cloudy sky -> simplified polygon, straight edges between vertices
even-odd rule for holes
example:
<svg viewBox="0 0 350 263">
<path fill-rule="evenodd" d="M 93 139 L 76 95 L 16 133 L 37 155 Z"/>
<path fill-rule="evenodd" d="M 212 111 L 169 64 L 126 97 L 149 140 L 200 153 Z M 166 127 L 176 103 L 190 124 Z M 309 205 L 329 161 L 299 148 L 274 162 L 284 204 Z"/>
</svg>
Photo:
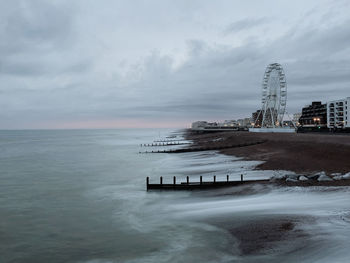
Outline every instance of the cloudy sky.
<svg viewBox="0 0 350 263">
<path fill-rule="evenodd" d="M 300 111 L 301 107 L 316 99 L 324 101 L 350 96 L 350 1 L 344 0 L 281 0 L 277 1 L 259 0 L 215 0 L 102 0 L 36 1 L 0 0 L 0 129 L 45 128 L 107 128 L 130 127 L 188 127 L 193 120 L 209 120 L 213 121 L 246 117 L 260 107 L 261 83 L 265 68 L 269 63 L 278 62 L 284 67 L 288 85 L 287 111 L 291 114 Z"/>
</svg>

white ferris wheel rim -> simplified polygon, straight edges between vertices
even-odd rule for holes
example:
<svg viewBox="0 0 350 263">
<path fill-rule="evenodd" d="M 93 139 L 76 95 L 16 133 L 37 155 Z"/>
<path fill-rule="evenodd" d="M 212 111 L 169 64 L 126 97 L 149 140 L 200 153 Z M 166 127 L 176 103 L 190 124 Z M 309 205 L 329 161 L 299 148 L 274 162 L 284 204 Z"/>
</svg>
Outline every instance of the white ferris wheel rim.
<svg viewBox="0 0 350 263">
<path fill-rule="evenodd" d="M 278 108 L 278 115 L 284 115 L 286 106 L 287 96 L 287 84 L 285 74 L 282 66 L 278 63 L 272 63 L 267 66 L 265 71 L 264 74 L 262 85 L 262 104 L 263 106 L 266 101 L 268 96 L 269 89 L 272 89 L 268 85 L 269 80 L 271 75 L 271 72 L 275 70 L 277 72 L 279 79 L 279 88 L 278 105 L 276 105 Z"/>
</svg>

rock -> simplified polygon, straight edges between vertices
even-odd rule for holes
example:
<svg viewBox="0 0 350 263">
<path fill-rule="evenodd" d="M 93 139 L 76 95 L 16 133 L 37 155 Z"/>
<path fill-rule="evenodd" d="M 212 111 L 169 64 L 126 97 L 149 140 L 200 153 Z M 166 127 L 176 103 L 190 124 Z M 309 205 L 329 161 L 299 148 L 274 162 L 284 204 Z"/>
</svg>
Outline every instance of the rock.
<svg viewBox="0 0 350 263">
<path fill-rule="evenodd" d="M 293 182 L 294 183 L 299 181 L 296 179 L 288 178 L 287 177 L 286 182 Z"/>
<path fill-rule="evenodd" d="M 335 177 L 334 175 L 332 179 L 335 180 L 342 180 L 343 178 L 343 176 L 341 175 L 336 175 Z"/>
<path fill-rule="evenodd" d="M 342 176 L 342 180 L 343 179 L 347 180 L 350 179 L 350 172 L 348 173 L 346 173 L 346 174 Z"/>
<path fill-rule="evenodd" d="M 319 177 L 323 176 L 327 176 L 326 173 L 322 171 L 323 172 L 319 172 L 311 175 L 307 175 L 308 179 L 313 180 L 318 180 L 319 178 Z"/>
<path fill-rule="evenodd" d="M 302 176 L 299 177 L 299 181 L 306 181 L 309 179 L 307 177 L 302 175 Z"/>
<path fill-rule="evenodd" d="M 320 177 L 319 176 L 318 174 L 313 174 L 315 175 L 307 175 L 306 177 L 310 180 L 316 180 Z"/>
<path fill-rule="evenodd" d="M 343 175 L 340 173 L 332 173 L 330 177 L 334 180 L 342 180 L 343 178 L 342 179 Z"/>
<path fill-rule="evenodd" d="M 332 173 L 331 176 L 333 177 L 337 176 L 341 176 L 343 174 L 339 173 Z"/>
<path fill-rule="evenodd" d="M 317 180 L 320 181 L 333 181 L 333 179 L 329 177 L 323 172 L 325 174 L 322 174 L 319 176 Z"/>
<path fill-rule="evenodd" d="M 298 177 L 300 177 L 296 174 L 289 174 L 285 176 L 287 177 L 285 178 L 293 179 L 294 180 L 298 180 Z"/>
<path fill-rule="evenodd" d="M 276 174 L 271 177 L 270 178 L 271 181 L 283 180 L 287 177 L 285 175 L 281 174 Z"/>
</svg>

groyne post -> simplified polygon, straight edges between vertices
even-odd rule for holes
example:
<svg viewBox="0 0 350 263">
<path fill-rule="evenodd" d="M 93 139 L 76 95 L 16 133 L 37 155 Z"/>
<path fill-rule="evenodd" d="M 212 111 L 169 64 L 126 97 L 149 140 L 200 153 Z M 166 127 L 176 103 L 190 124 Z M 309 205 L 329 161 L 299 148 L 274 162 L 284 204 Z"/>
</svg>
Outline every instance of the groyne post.
<svg viewBox="0 0 350 263">
<path fill-rule="evenodd" d="M 202 176 L 200 176 L 200 184 L 202 184 Z"/>
<path fill-rule="evenodd" d="M 243 174 L 241 174 L 241 181 L 243 181 Z"/>
<path fill-rule="evenodd" d="M 160 179 L 160 183 L 162 186 L 163 182 L 163 177 L 161 175 Z"/>
<path fill-rule="evenodd" d="M 175 186 L 176 182 L 176 176 L 174 176 L 173 179 L 173 183 Z"/>
<path fill-rule="evenodd" d="M 216 175 L 213 176 L 214 184 L 216 181 Z"/>
<path fill-rule="evenodd" d="M 146 184 L 148 190 L 149 181 L 149 177 L 146 178 Z"/>
<path fill-rule="evenodd" d="M 187 181 L 187 184 L 189 184 L 189 176 L 186 177 Z"/>
<path fill-rule="evenodd" d="M 227 182 L 229 182 L 229 175 L 227 175 Z"/>
</svg>

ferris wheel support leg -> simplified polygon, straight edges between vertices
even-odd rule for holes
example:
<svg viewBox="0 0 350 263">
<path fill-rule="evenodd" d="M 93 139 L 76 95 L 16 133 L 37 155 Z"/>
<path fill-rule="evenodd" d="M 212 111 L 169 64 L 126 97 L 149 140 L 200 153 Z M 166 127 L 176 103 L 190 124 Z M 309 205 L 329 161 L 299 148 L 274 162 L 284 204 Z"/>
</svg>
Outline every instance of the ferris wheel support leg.
<svg viewBox="0 0 350 263">
<path fill-rule="evenodd" d="M 271 107 L 270 110 L 271 121 L 273 128 L 275 128 L 275 121 L 274 114 L 272 112 Z"/>
<path fill-rule="evenodd" d="M 267 108 L 268 102 L 269 101 L 265 101 L 264 105 L 263 106 L 263 118 L 261 126 L 262 127 L 265 125 L 266 115 Z"/>
<path fill-rule="evenodd" d="M 258 121 L 262 111 L 260 111 L 257 117 L 254 122 L 254 126 L 255 128 L 256 124 Z"/>
</svg>

